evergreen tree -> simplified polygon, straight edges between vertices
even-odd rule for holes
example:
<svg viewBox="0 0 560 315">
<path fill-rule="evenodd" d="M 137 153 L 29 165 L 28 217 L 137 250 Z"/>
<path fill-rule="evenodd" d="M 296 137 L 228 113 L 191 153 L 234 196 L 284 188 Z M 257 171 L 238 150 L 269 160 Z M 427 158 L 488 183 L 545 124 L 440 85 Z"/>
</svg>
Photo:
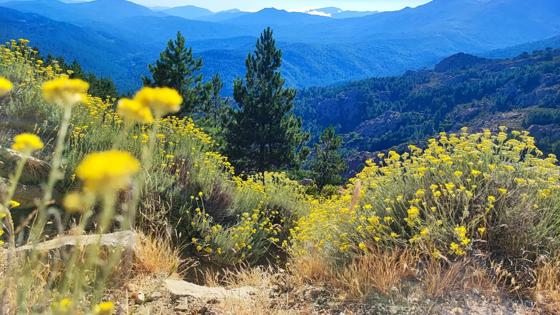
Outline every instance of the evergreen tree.
<svg viewBox="0 0 560 315">
<path fill-rule="evenodd" d="M 298 164 L 303 143 L 307 139 L 308 135 L 302 132 L 300 119 L 295 117 L 292 112 L 295 90 L 284 88 L 284 81 L 279 71 L 281 65 L 282 53 L 276 47 L 272 30 L 268 27 L 261 35 L 256 44 L 256 48 L 253 54 L 249 54 L 246 60 L 246 72 L 245 81 L 238 79 L 234 82 L 234 98 L 240 108 L 232 111 L 231 121 L 227 131 L 228 154 L 239 170 L 250 172 L 263 172 L 267 170 L 292 168 Z"/>
<path fill-rule="evenodd" d="M 341 155 L 339 150 L 342 145 L 342 138 L 336 135 L 335 129 L 331 126 L 323 131 L 319 141 L 315 146 L 314 159 L 312 162 L 311 168 L 314 179 L 320 191 L 327 185 L 337 185 L 341 183 L 343 179 L 341 175 L 346 169 L 346 164 Z"/>
<path fill-rule="evenodd" d="M 220 94 L 224 86 L 220 76 L 217 74 L 212 77 L 210 93 L 208 101 L 203 106 L 202 110 L 197 115 L 197 123 L 208 132 L 217 143 L 220 148 L 223 148 L 225 144 L 224 133 L 229 116 L 231 107 L 227 99 L 223 98 Z"/>
<path fill-rule="evenodd" d="M 190 115 L 200 109 L 199 106 L 203 106 L 208 100 L 210 96 L 211 84 L 203 82 L 203 77 L 200 73 L 203 64 L 201 59 L 194 58 L 192 48 L 187 48 L 185 44 L 186 40 L 179 31 L 175 40 L 169 41 L 165 50 L 161 52 L 159 60 L 156 61 L 155 65 L 149 65 L 149 70 L 151 74 L 151 78 L 147 77 L 143 77 L 144 85 L 156 87 L 168 87 L 176 89 L 182 95 L 184 102 L 180 114 L 185 115 Z"/>
</svg>

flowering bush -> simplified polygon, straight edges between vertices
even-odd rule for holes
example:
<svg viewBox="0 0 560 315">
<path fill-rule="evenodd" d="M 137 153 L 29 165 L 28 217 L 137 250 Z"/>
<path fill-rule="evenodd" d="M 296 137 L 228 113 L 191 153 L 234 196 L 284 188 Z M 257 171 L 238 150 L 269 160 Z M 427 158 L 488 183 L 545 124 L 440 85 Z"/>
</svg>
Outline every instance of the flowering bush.
<svg viewBox="0 0 560 315">
<path fill-rule="evenodd" d="M 512 131 L 508 136 L 506 128 L 501 128 L 499 133 L 493 134 L 487 130 L 482 133 L 469 134 L 464 128 L 460 134 L 442 134 L 436 139 L 429 140 L 426 149 L 410 146 L 410 151 L 402 154 L 392 151 L 386 156 L 380 153 L 378 162 L 369 161 L 363 171 L 353 178 L 343 194 L 323 202 L 315 201 L 309 214 L 301 218 L 292 232 L 293 250 L 295 254 L 304 254 L 312 248 L 335 260 L 348 260 L 371 249 L 412 248 L 423 254 L 448 259 L 484 253 L 494 259 L 506 258 L 511 261 L 534 261 L 540 255 L 557 254 L 560 249 L 560 227 L 557 222 L 560 212 L 560 170 L 555 155 L 546 157 L 535 147 L 534 139 L 525 132 Z"/>
<path fill-rule="evenodd" d="M 33 118 L 43 127 L 40 134 L 47 144 L 52 143 L 54 134 L 49 128 L 58 128 L 67 108 L 72 108 L 68 129 L 69 135 L 64 147 L 64 164 L 60 167 L 64 174 L 59 185 L 66 191 L 76 190 L 81 184 L 80 180 L 85 173 L 98 174 L 96 168 L 81 162 L 91 153 L 115 150 L 129 152 L 140 161 L 150 161 L 142 164 L 142 197 L 137 196 L 142 222 L 149 225 L 138 228 L 163 229 L 165 224 L 173 225 L 181 236 L 180 242 L 194 238 L 205 241 L 204 250 L 199 250 L 200 242 L 190 244 L 186 249 L 202 258 L 225 264 L 262 261 L 269 249 L 279 248 L 286 239 L 290 222 L 307 206 L 298 184 L 282 174 L 266 174 L 265 186 L 260 178 L 242 179 L 234 175 L 234 171 L 227 158 L 214 151 L 214 140 L 187 117 L 161 116 L 179 110 L 181 99 L 177 92 L 166 88 L 143 88 L 131 99 L 103 99 L 85 94 L 87 83 L 69 78 L 69 74 L 62 74 L 56 63 L 47 67 L 40 60 L 36 51 L 18 41 L 13 41 L 0 49 L 0 73 L 13 78 L 19 95 L 23 95 L 30 102 L 24 106 L 7 105 L 7 114 L 22 117 L 22 108 L 28 108 L 30 113 L 45 113 Z M 87 193 L 73 192 L 67 195 L 63 203 L 68 212 L 83 212 L 91 202 Z M 258 233 L 243 229 L 244 235 L 240 235 L 241 227 L 249 225 L 243 214 L 252 213 L 259 208 L 260 221 L 271 221 L 255 227 Z M 53 147 L 47 145 L 42 155 L 51 160 Z M 145 210 L 156 203 L 159 213 L 155 214 Z M 80 106 L 60 106 L 61 101 L 74 104 L 81 100 Z M 84 178 L 86 187 L 92 190 L 92 180 Z M 243 250 L 229 250 L 237 242 Z M 275 212 L 277 219 L 264 218 Z M 205 218 L 196 213 L 198 208 Z M 107 187 L 106 183 L 95 186 Z M 212 248 L 212 256 L 207 252 Z"/>
</svg>

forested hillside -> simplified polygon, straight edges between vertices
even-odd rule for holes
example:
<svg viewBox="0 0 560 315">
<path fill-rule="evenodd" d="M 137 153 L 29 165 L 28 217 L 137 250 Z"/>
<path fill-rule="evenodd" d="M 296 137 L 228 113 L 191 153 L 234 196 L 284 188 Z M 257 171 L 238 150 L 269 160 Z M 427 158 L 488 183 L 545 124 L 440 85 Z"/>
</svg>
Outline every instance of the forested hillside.
<svg viewBox="0 0 560 315">
<path fill-rule="evenodd" d="M 296 110 L 303 118 L 304 124 L 316 133 L 330 125 L 336 126 L 337 131 L 345 134 L 346 148 L 354 153 L 363 151 L 374 152 L 405 144 L 419 142 L 442 131 L 456 131 L 466 125 L 473 129 L 494 128 L 504 125 L 518 129 L 526 128 L 536 135 L 540 146 L 547 151 L 560 153 L 560 136 L 558 125 L 560 121 L 560 50 L 549 49 L 519 56 L 513 59 L 493 60 L 462 54 L 452 56 L 439 63 L 434 70 L 411 71 L 402 76 L 370 79 L 331 87 L 307 89 L 299 93 Z"/>
</svg>

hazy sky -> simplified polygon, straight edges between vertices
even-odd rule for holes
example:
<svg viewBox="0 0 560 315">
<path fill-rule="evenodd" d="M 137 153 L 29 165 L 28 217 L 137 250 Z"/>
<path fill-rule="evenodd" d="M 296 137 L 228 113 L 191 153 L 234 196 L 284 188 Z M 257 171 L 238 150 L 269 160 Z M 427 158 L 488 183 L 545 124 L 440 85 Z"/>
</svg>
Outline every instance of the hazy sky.
<svg viewBox="0 0 560 315">
<path fill-rule="evenodd" d="M 301 11 L 316 8 L 333 6 L 348 10 L 377 11 L 396 10 L 408 6 L 417 6 L 428 2 L 431 0 L 131 0 L 140 4 L 150 6 L 169 6 L 192 5 L 203 7 L 215 11 L 225 10 L 235 8 L 250 11 L 256 11 L 266 7 L 272 7 L 294 11 Z"/>
</svg>

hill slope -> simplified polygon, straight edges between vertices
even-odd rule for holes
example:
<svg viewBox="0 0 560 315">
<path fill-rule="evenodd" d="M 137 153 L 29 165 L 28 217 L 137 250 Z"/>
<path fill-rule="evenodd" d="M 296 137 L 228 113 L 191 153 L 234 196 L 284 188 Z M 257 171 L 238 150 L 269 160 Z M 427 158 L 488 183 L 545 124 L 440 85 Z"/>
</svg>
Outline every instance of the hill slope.
<svg viewBox="0 0 560 315">
<path fill-rule="evenodd" d="M 129 76 L 139 76 L 139 72 L 135 71 L 135 61 L 144 60 L 137 51 L 142 51 L 137 44 L 132 44 L 112 35 L 62 22 L 57 22 L 39 15 L 19 12 L 14 10 L 0 7 L 0 40 L 4 42 L 14 38 L 26 38 L 32 41 L 32 45 L 40 47 L 41 51 L 45 53 L 52 53 L 70 60 L 77 60 L 89 69 L 93 69 L 99 75 L 105 77 L 111 77 L 117 80 L 121 80 L 125 83 L 120 86 L 121 90 L 127 90 L 133 88 L 133 84 L 130 84 Z"/>
<path fill-rule="evenodd" d="M 436 67 L 440 71 L 424 71 L 409 72 L 399 77 L 369 79 L 332 87 L 309 89 L 298 93 L 297 110 L 309 128 L 317 132 L 330 125 L 336 126 L 339 132 L 344 133 L 348 150 L 361 153 L 361 158 L 373 155 L 363 152 L 374 152 L 407 143 L 419 142 L 442 131 L 456 131 L 465 125 L 475 129 L 494 128 L 504 125 L 519 129 L 523 126 L 539 136 L 541 148 L 551 152 L 560 153 L 560 136 L 558 124 L 560 120 L 560 50 L 546 50 L 512 59 L 490 60 L 462 54 L 455 55 L 443 61 Z"/>
</svg>

